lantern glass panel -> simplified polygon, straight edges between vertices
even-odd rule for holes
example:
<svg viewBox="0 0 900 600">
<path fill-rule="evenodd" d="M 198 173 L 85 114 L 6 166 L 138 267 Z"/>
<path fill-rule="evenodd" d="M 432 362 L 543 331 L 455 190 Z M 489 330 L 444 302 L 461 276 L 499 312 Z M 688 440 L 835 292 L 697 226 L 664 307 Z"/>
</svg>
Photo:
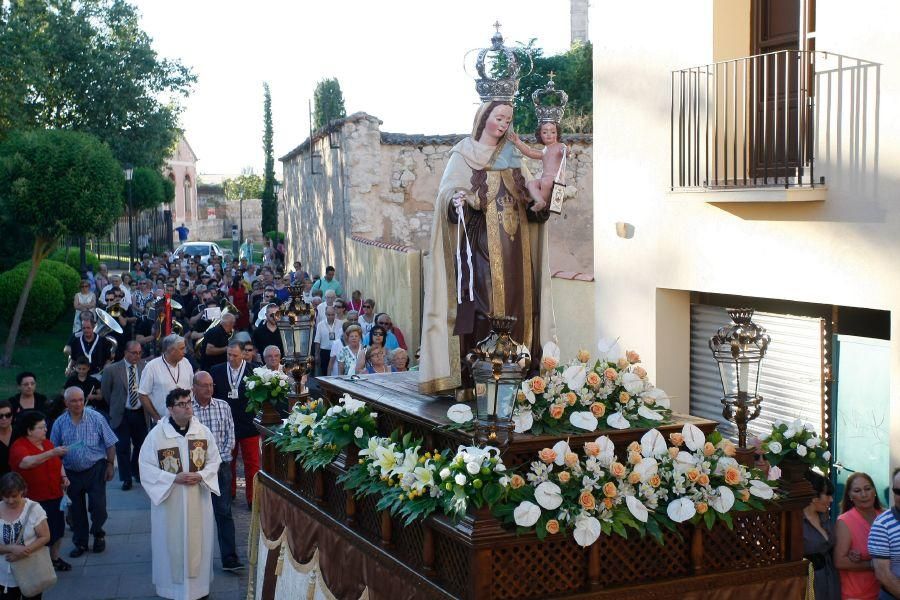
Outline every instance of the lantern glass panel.
<svg viewBox="0 0 900 600">
<path fill-rule="evenodd" d="M 294 355 L 294 333 L 293 328 L 287 321 L 279 323 L 279 330 L 281 337 L 285 357 Z"/>
<path fill-rule="evenodd" d="M 515 382 L 500 380 L 498 387 L 497 399 L 498 405 L 496 410 L 497 417 L 501 419 L 511 419 L 519 387 Z"/>
<path fill-rule="evenodd" d="M 303 359 L 307 358 L 309 354 L 310 331 L 308 327 L 300 326 L 295 328 L 294 332 L 295 338 L 295 350 L 298 355 L 298 358 Z"/>
</svg>

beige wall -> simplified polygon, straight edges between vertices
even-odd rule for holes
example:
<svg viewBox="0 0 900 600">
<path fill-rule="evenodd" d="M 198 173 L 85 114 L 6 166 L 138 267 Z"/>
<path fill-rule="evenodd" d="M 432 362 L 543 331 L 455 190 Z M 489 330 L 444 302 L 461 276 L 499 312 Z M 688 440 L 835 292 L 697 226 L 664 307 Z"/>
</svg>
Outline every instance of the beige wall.
<svg viewBox="0 0 900 600">
<path fill-rule="evenodd" d="M 640 350 L 660 386 L 676 394 L 676 407 L 686 408 L 689 377 L 685 362 L 689 347 L 686 325 L 689 290 L 879 309 L 891 311 L 891 422 L 893 439 L 900 439 L 900 287 L 895 258 L 900 252 L 900 146 L 890 141 L 900 138 L 900 72 L 895 67 L 900 51 L 895 25 L 900 19 L 900 4 L 887 0 L 869 2 L 863 7 L 835 0 L 817 2 L 817 48 L 884 63 L 883 68 L 834 70 L 819 77 L 816 175 L 826 176 L 828 189 L 826 201 L 798 204 L 712 203 L 701 195 L 669 194 L 670 73 L 673 69 L 711 63 L 724 46 L 714 45 L 714 15 L 724 1 L 661 1 L 597 6 L 590 37 L 605 43 L 595 46 L 595 134 L 605 142 L 595 148 L 595 269 L 596 336 L 621 336 L 623 345 Z M 632 223 L 635 234 L 629 239 L 615 236 L 615 221 Z M 635 45 L 634 30 L 621 24 L 641 22 L 642 37 L 654 43 Z M 892 444 L 892 464 L 900 464 L 900 445 Z M 820 72 L 832 65 L 823 59 Z"/>
<path fill-rule="evenodd" d="M 751 0 L 713 0 L 713 52 L 712 61 L 716 62 L 749 56 L 751 52 L 750 32 L 751 28 Z"/>
</svg>

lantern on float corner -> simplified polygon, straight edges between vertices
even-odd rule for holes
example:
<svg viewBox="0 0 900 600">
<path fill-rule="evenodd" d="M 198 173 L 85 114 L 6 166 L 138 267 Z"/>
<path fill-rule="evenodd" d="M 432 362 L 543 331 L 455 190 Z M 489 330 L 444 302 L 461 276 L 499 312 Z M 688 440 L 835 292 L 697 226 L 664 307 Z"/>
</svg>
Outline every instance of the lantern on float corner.
<svg viewBox="0 0 900 600">
<path fill-rule="evenodd" d="M 759 416 L 762 399 L 758 394 L 760 366 L 771 340 L 765 329 L 751 321 L 755 310 L 747 308 L 735 309 L 730 308 L 726 310 L 733 323 L 722 328 L 709 340 L 709 346 L 718 365 L 724 396 L 721 401 L 723 405 L 723 416 L 736 424 L 738 431 L 738 444 L 740 448 L 746 448 L 748 422 Z"/>
<path fill-rule="evenodd" d="M 299 397 L 306 395 L 302 383 L 303 376 L 312 371 L 314 364 L 314 358 L 312 354 L 312 336 L 314 308 L 303 300 L 301 285 L 294 285 L 289 287 L 290 299 L 281 309 L 281 315 L 277 323 L 284 350 L 284 362 L 285 366 L 295 381 L 295 391 L 288 395 L 292 405 Z"/>
<path fill-rule="evenodd" d="M 476 405 L 475 438 L 478 444 L 496 446 L 502 450 L 511 442 L 514 426 L 512 419 L 518 393 L 526 371 L 530 365 L 530 355 L 525 347 L 511 339 L 511 331 L 516 321 L 516 317 L 502 316 L 490 316 L 491 334 L 477 344 L 467 358 L 470 364 L 475 386 Z"/>
</svg>

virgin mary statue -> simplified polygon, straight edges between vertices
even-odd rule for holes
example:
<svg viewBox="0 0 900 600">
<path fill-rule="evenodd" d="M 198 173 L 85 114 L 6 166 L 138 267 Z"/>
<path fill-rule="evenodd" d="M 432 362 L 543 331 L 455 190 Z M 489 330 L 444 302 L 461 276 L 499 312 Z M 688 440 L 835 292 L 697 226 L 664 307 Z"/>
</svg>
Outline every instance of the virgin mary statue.
<svg viewBox="0 0 900 600">
<path fill-rule="evenodd" d="M 472 134 L 454 146 L 440 184 L 432 225 L 430 251 L 425 260 L 425 289 L 419 387 L 421 392 L 430 394 L 474 386 L 463 357 L 490 333 L 489 315 L 504 315 L 517 317 L 511 337 L 531 350 L 533 364 L 539 364 L 541 346 L 548 341 L 556 341 L 550 284 L 547 229 L 548 209 L 535 212 L 525 184 L 531 177 L 519 152 L 507 138 L 513 115 L 513 105 L 503 100 L 482 103 L 475 117 Z"/>
</svg>

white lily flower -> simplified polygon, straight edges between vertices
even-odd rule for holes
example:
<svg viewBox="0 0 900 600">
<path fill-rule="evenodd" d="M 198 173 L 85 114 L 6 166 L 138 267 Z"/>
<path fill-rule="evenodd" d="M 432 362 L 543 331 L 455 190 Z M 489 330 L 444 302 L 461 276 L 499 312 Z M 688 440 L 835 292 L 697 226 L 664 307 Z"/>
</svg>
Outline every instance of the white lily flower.
<svg viewBox="0 0 900 600">
<path fill-rule="evenodd" d="M 627 429 L 631 427 L 630 423 L 625 417 L 622 412 L 615 412 L 607 417 L 607 426 L 617 429 Z"/>
<path fill-rule="evenodd" d="M 514 510 L 514 519 L 516 524 L 521 527 L 531 527 L 537 522 L 541 515 L 541 511 L 539 507 L 533 503 L 526 500 L 519 504 Z"/>
<path fill-rule="evenodd" d="M 644 389 L 645 381 L 633 373 L 626 372 L 621 374 L 621 383 L 627 392 L 632 395 L 639 395 Z"/>
<path fill-rule="evenodd" d="M 711 497 L 708 505 L 718 512 L 724 514 L 731 510 L 735 502 L 735 497 L 733 492 L 728 486 L 719 486 L 716 490 L 716 494 Z"/>
<path fill-rule="evenodd" d="M 555 343 L 551 341 L 545 343 L 542 349 L 542 357 L 550 357 L 554 359 L 559 362 L 561 353 L 559 346 Z"/>
<path fill-rule="evenodd" d="M 606 455 L 608 454 L 611 458 L 615 453 L 615 447 L 611 439 L 608 436 L 604 435 L 596 438 L 595 443 L 599 446 L 600 450 L 600 456 Z"/>
<path fill-rule="evenodd" d="M 418 467 L 413 471 L 416 478 L 416 483 L 414 487 L 419 490 L 423 490 L 434 483 L 433 470 L 427 467 Z"/>
<path fill-rule="evenodd" d="M 537 503 L 542 507 L 549 510 L 553 510 L 559 507 L 562 503 L 563 499 L 561 495 L 561 490 L 557 484 L 546 481 L 537 486 L 534 493 Z"/>
<path fill-rule="evenodd" d="M 565 464 L 565 454 L 572 452 L 567 442 L 563 440 L 561 440 L 554 445 L 552 449 L 556 454 L 555 465 L 561 466 Z"/>
<path fill-rule="evenodd" d="M 690 519 L 697 513 L 694 504 L 689 497 L 681 497 L 669 504 L 667 508 L 667 514 L 671 520 L 677 523 L 681 523 Z"/>
<path fill-rule="evenodd" d="M 524 433 L 530 430 L 534 422 L 533 412 L 529 409 L 524 409 L 518 408 L 513 417 L 513 422 L 515 426 L 514 433 Z"/>
<path fill-rule="evenodd" d="M 642 457 L 649 457 L 663 455 L 667 453 L 667 446 L 664 438 L 660 432 L 655 429 L 651 429 L 644 434 L 640 441 Z"/>
<path fill-rule="evenodd" d="M 674 464 L 676 471 L 683 473 L 697 465 L 699 461 L 697 457 L 686 451 L 679 451 L 674 460 Z"/>
<path fill-rule="evenodd" d="M 382 476 L 388 476 L 390 472 L 394 469 L 397 464 L 397 460 L 395 452 L 393 450 L 393 444 L 389 447 L 385 447 L 379 446 L 375 448 L 376 463 L 380 470 Z"/>
<path fill-rule="evenodd" d="M 632 495 L 627 495 L 625 499 L 627 507 L 633 516 L 640 521 L 646 523 L 648 519 L 648 511 L 645 505 Z"/>
<path fill-rule="evenodd" d="M 562 375 L 565 382 L 569 389 L 574 391 L 580 389 L 584 386 L 587 374 L 587 370 L 584 364 L 577 364 L 568 367 L 564 370 Z"/>
<path fill-rule="evenodd" d="M 736 459 L 729 457 L 721 457 L 717 462 L 716 468 L 714 472 L 715 475 L 722 475 L 728 468 L 732 467 L 736 468 L 740 468 L 740 466 Z"/>
<path fill-rule="evenodd" d="M 571 413 L 569 421 L 574 427 L 588 431 L 596 431 L 598 424 L 598 419 L 589 411 L 580 411 Z"/>
<path fill-rule="evenodd" d="M 601 361 L 608 362 L 615 362 L 621 355 L 621 350 L 618 345 L 618 339 L 607 338 L 603 338 L 597 343 L 598 351 L 598 357 Z"/>
<path fill-rule="evenodd" d="M 459 403 L 451 406 L 447 412 L 447 417 L 455 423 L 462 424 L 471 421 L 473 418 L 473 413 L 471 407 L 466 404 Z"/>
<path fill-rule="evenodd" d="M 633 467 L 633 471 L 639 474 L 641 478 L 641 482 L 645 483 L 649 481 L 650 478 L 658 472 L 659 468 L 656 459 L 650 457 L 640 460 L 642 461 Z"/>
<path fill-rule="evenodd" d="M 536 397 L 531 388 L 529 383 L 530 379 L 525 381 L 523 381 L 520 387 L 521 391 L 530 405 L 536 403 Z"/>
<path fill-rule="evenodd" d="M 685 446 L 692 451 L 696 451 L 704 447 L 706 440 L 704 433 L 696 426 L 690 423 L 686 423 L 681 432 L 684 439 Z"/>
<path fill-rule="evenodd" d="M 640 396 L 646 403 L 651 404 L 661 408 L 668 409 L 671 407 L 670 399 L 666 392 L 659 388 L 652 388 L 642 393 Z M 647 399 L 652 400 L 647 403 Z"/>
<path fill-rule="evenodd" d="M 592 545 L 598 538 L 602 530 L 600 522 L 594 517 L 579 517 L 576 521 L 576 523 L 573 535 L 577 543 L 582 547 L 586 547 Z"/>
<path fill-rule="evenodd" d="M 659 413 L 650 409 L 642 403 L 639 407 L 637 412 L 639 416 L 649 420 L 659 421 L 663 420 L 663 416 Z"/>
<path fill-rule="evenodd" d="M 762 499 L 771 499 L 774 495 L 774 489 L 765 482 L 758 480 L 751 480 L 749 483 L 749 493 Z"/>
<path fill-rule="evenodd" d="M 348 413 L 352 413 L 365 406 L 365 404 L 363 401 L 356 399 L 345 393 L 339 402 L 343 405 L 345 411 Z"/>
</svg>

